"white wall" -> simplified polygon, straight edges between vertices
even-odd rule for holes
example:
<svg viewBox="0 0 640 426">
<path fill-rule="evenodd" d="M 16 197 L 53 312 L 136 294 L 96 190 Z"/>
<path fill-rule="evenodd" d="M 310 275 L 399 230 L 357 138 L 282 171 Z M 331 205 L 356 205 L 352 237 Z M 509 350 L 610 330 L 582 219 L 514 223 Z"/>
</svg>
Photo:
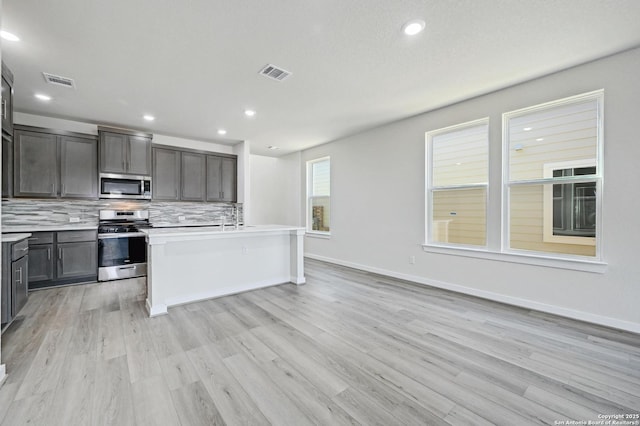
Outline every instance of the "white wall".
<svg viewBox="0 0 640 426">
<path fill-rule="evenodd" d="M 640 197 L 636 188 L 640 155 L 638 120 L 640 113 L 640 48 L 623 53 L 382 127 L 302 152 L 301 169 L 305 161 L 331 155 L 332 169 L 332 218 L 330 239 L 305 238 L 306 255 L 465 292 L 554 313 L 640 332 L 640 260 Z M 500 211 L 501 157 L 501 114 L 505 112 L 594 90 L 605 89 L 604 152 L 604 206 L 602 218 L 604 261 L 609 263 L 605 273 L 586 272 L 426 252 L 421 248 L 424 238 L 425 132 L 485 117 L 490 116 L 491 162 L 488 226 L 490 232 L 488 244 L 494 249 L 499 248 Z M 416 265 L 409 264 L 409 256 L 416 256 Z M 304 208 L 304 193 L 300 203 L 301 212 Z M 301 176 L 300 169 L 291 176 Z"/>
<path fill-rule="evenodd" d="M 300 169 L 300 153 L 295 153 L 283 157 L 275 158 L 257 155 L 251 155 L 250 197 L 252 209 L 247 222 L 253 224 L 278 224 L 300 226 L 300 205 L 301 183 L 298 173 Z"/>
</svg>

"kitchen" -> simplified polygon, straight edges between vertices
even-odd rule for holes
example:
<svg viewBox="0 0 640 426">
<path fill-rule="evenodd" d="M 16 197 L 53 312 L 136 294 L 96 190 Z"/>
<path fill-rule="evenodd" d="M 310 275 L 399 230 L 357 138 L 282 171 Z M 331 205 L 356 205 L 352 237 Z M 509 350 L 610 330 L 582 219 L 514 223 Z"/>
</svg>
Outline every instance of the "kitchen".
<svg viewBox="0 0 640 426">
<path fill-rule="evenodd" d="M 0 424 L 541 424 L 567 419 L 596 419 L 599 413 L 630 413 L 639 405 L 638 334 L 637 198 L 627 194 L 640 154 L 636 139 L 640 4 L 624 0 L 616 7 L 594 0 L 568 0 L 540 7 L 536 2 L 277 2 L 152 2 L 6 1 L 2 2 L 2 31 L 14 32 L 19 41 L 2 40 L 3 103 L 3 166 L 2 230 L 6 237 L 2 258 L 7 306 L 0 361 Z M 508 185 L 504 168 L 553 140 L 534 125 L 520 127 L 517 144 L 508 142 L 504 116 L 556 102 L 572 103 L 577 95 L 589 97 L 587 143 L 598 174 L 557 176 L 561 182 L 594 184 L 590 234 L 561 236 L 593 243 L 573 245 L 576 253 L 510 252 L 509 191 L 539 188 L 525 210 L 524 239 L 542 249 L 562 243 L 542 243 L 545 215 L 545 190 L 555 176 Z M 481 120 L 477 150 L 452 149 L 451 176 L 461 177 L 470 150 L 486 165 L 482 179 L 433 185 L 429 134 L 443 142 L 451 136 L 437 131 Z M 553 196 L 564 203 L 563 221 L 575 221 L 569 190 Z M 474 199 L 434 198 L 435 193 L 460 194 L 460 190 L 474 192 Z M 467 229 L 474 239 L 452 240 Z M 445 230 L 434 232 L 431 225 L 441 219 Z M 573 173 L 574 165 L 548 169 Z"/>
</svg>

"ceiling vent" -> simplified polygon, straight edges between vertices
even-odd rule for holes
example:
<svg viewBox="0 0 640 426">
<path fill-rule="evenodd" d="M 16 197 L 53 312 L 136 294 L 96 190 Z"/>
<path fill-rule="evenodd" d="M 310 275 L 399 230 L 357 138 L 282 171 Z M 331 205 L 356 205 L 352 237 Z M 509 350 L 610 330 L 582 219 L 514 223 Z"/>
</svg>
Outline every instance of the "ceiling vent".
<svg viewBox="0 0 640 426">
<path fill-rule="evenodd" d="M 289 77 L 292 73 L 276 66 L 271 64 L 267 64 L 259 73 L 264 76 L 278 81 L 282 81 Z"/>
<path fill-rule="evenodd" d="M 75 88 L 75 84 L 73 79 L 52 74 L 44 72 L 43 71 L 43 75 L 47 83 L 58 85 L 70 88 Z"/>
</svg>

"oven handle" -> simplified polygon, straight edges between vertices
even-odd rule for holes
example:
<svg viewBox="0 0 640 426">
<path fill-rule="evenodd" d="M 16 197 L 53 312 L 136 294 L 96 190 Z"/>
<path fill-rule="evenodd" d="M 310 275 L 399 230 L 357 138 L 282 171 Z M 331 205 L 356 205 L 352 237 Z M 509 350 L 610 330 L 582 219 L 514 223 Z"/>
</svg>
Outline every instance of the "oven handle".
<svg viewBox="0 0 640 426">
<path fill-rule="evenodd" d="M 146 234 L 142 232 L 129 232 L 127 233 L 116 233 L 102 234 L 98 234 L 98 239 L 107 239 L 124 238 L 145 237 L 146 237 Z"/>
</svg>

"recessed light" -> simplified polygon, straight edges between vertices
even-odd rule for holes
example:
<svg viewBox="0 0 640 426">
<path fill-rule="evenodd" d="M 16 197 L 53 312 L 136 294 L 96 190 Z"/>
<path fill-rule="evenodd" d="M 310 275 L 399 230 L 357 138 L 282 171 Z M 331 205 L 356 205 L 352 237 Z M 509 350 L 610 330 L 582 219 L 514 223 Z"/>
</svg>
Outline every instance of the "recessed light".
<svg viewBox="0 0 640 426">
<path fill-rule="evenodd" d="M 38 99 L 44 101 L 50 101 L 52 98 L 50 96 L 42 94 L 35 94 L 34 96 Z"/>
<path fill-rule="evenodd" d="M 149 121 L 154 121 L 155 119 L 155 117 L 151 115 L 145 115 L 143 116 L 144 120 Z"/>
<path fill-rule="evenodd" d="M 425 21 L 418 19 L 407 22 L 402 28 L 403 32 L 407 35 L 411 35 L 409 36 L 415 35 L 423 31 L 426 25 Z"/>
<path fill-rule="evenodd" d="M 248 109 L 244 111 L 245 115 L 249 117 L 251 117 L 255 116 L 256 112 L 254 110 Z"/>
<path fill-rule="evenodd" d="M 527 127 L 523 128 L 524 131 L 528 131 L 532 130 L 532 127 Z"/>
<path fill-rule="evenodd" d="M 542 141 L 545 139 L 543 138 L 537 138 L 536 141 Z"/>
<path fill-rule="evenodd" d="M 228 132 L 224 129 L 220 129 L 216 132 L 220 135 L 224 135 Z"/>
<path fill-rule="evenodd" d="M 0 37 L 5 40 L 15 42 L 20 40 L 20 38 L 13 34 L 9 32 L 5 31 L 0 31 Z"/>
<path fill-rule="evenodd" d="M 462 165 L 462 163 L 460 162 L 456 162 L 458 163 L 454 163 L 458 166 Z"/>
<path fill-rule="evenodd" d="M 272 150 L 276 150 L 280 149 L 280 148 L 276 146 L 271 145 L 267 147 L 269 148 L 267 149 Z"/>
</svg>

